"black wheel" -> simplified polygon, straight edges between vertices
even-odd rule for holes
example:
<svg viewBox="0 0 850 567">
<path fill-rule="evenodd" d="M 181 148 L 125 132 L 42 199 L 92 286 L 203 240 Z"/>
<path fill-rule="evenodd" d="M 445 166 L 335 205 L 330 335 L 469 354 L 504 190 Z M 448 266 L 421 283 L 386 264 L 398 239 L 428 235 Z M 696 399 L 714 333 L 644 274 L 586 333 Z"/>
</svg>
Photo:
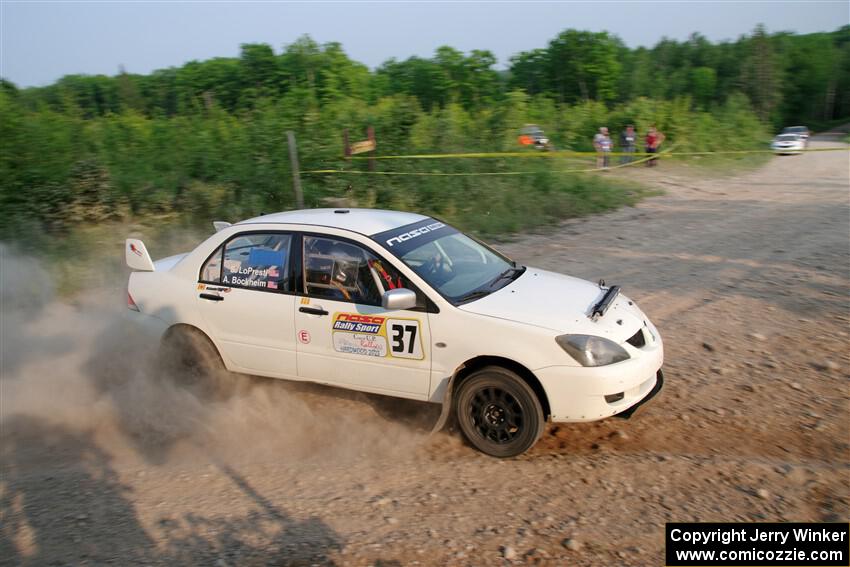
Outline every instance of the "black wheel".
<svg viewBox="0 0 850 567">
<path fill-rule="evenodd" d="M 534 445 L 542 433 L 544 426 L 544 417 L 541 404 L 531 387 L 516 374 L 502 367 L 490 366 L 475 372 L 461 383 L 456 398 L 456 412 L 457 420 L 464 435 L 471 444 L 488 455 L 503 458 L 519 455 Z"/>
<path fill-rule="evenodd" d="M 216 348 L 203 333 L 190 329 L 179 329 L 169 333 L 163 340 L 160 350 L 159 365 L 161 378 L 190 391 L 201 399 L 225 399 L 231 396 L 235 389 L 234 377 L 227 371 Z"/>
</svg>

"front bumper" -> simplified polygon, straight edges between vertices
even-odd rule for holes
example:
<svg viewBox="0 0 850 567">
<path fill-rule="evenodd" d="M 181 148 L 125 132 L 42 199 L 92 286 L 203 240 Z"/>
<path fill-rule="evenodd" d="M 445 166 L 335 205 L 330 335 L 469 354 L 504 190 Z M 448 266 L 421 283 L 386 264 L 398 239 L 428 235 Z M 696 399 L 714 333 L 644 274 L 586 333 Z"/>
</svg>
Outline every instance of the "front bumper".
<svg viewBox="0 0 850 567">
<path fill-rule="evenodd" d="M 633 407 L 644 404 L 657 394 L 663 383 L 661 368 L 663 364 L 663 346 L 659 338 L 655 344 L 631 351 L 632 358 L 619 363 L 601 367 L 578 367 L 556 366 L 533 370 L 546 392 L 549 403 L 552 422 L 579 422 L 599 420 L 618 414 L 625 414 Z"/>
<path fill-rule="evenodd" d="M 794 154 L 802 152 L 805 148 L 801 146 L 775 146 L 772 148 L 775 154 Z"/>
<path fill-rule="evenodd" d="M 656 396 L 662 390 L 664 382 L 663 370 L 659 369 L 656 375 L 656 383 L 652 390 L 641 400 L 624 411 L 614 415 L 614 417 L 625 419 L 630 419 L 635 413 L 639 409 Z"/>
</svg>

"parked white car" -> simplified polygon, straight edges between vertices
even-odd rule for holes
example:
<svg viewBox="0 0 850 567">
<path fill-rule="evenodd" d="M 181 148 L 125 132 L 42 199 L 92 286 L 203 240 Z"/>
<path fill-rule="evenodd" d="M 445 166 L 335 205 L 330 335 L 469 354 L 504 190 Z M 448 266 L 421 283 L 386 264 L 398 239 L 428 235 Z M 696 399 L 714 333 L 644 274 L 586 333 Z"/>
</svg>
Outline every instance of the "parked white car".
<svg viewBox="0 0 850 567">
<path fill-rule="evenodd" d="M 783 128 L 781 134 L 797 134 L 805 143 L 807 145 L 811 134 L 810 130 L 805 126 L 791 126 Z"/>
<path fill-rule="evenodd" d="M 774 138 L 771 144 L 771 149 L 777 154 L 792 154 L 799 153 L 806 149 L 807 143 L 799 134 L 780 134 Z"/>
<path fill-rule="evenodd" d="M 454 414 L 467 441 L 488 455 L 507 457 L 523 453 L 539 439 L 547 420 L 561 422 L 598 420 L 617 414 L 627 416 L 662 389 L 663 346 L 659 333 L 643 312 L 615 286 L 607 286 L 517 264 L 481 242 L 436 219 L 412 213 L 361 209 L 316 209 L 265 215 L 235 224 L 216 223 L 217 232 L 191 252 L 153 262 L 140 239 L 126 240 L 126 260 L 132 270 L 127 290 L 131 319 L 160 338 L 166 351 L 205 369 L 209 360 L 235 372 L 316 383 L 443 404 L 440 427 Z"/>
</svg>

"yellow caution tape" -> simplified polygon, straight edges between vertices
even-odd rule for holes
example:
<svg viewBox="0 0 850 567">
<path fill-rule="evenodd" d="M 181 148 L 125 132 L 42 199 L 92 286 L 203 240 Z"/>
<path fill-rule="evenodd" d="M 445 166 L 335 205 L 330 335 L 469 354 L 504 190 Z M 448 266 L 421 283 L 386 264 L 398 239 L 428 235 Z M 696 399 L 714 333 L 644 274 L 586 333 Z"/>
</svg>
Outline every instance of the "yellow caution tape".
<svg viewBox="0 0 850 567">
<path fill-rule="evenodd" d="M 588 151 L 577 151 L 558 150 L 554 151 L 498 152 L 458 153 L 434 154 L 390 155 L 382 156 L 356 156 L 343 159 L 354 160 L 373 160 L 416 159 L 454 159 L 477 158 L 511 158 L 515 157 L 528 158 L 550 158 L 588 156 L 597 156 L 604 152 Z M 724 154 L 777 153 L 776 150 L 766 149 L 764 150 L 734 150 L 677 152 L 666 155 L 689 156 L 712 155 Z M 660 155 L 660 153 L 638 152 L 607 152 L 607 156 L 645 156 Z M 834 147 L 830 148 L 816 148 L 801 150 L 792 150 L 790 151 L 799 152 L 850 151 L 848 147 Z"/>
<path fill-rule="evenodd" d="M 598 168 L 564 169 L 558 169 L 539 171 L 480 172 L 401 172 L 379 171 L 343 170 L 335 169 L 301 171 L 302 174 L 343 174 L 397 176 L 435 176 L 442 177 L 465 176 L 501 176 L 524 175 L 547 173 L 586 173 L 610 170 L 633 166 L 646 162 L 654 158 L 664 157 L 676 147 L 672 145 L 669 149 L 658 153 L 642 154 L 648 156 L 630 162 L 608 167 Z M 589 155 L 597 155 L 595 152 Z M 636 154 L 626 154 L 634 156 Z"/>
<path fill-rule="evenodd" d="M 305 174 L 339 174 L 397 176 L 431 176 L 444 177 L 467 176 L 501 176 L 530 175 L 544 173 L 586 173 L 611 170 L 634 166 L 659 157 L 726 155 L 739 154 L 778 153 L 774 150 L 733 150 L 705 152 L 674 152 L 675 144 L 668 149 L 657 153 L 637 152 L 607 152 L 607 156 L 628 156 L 632 157 L 645 156 L 629 162 L 602 168 L 556 169 L 541 171 L 473 172 L 403 172 L 330 169 L 301 171 Z M 468 158 L 525 157 L 601 156 L 602 152 L 581 152 L 551 151 L 535 153 L 515 152 L 491 153 L 433 154 L 386 156 L 377 156 L 373 159 L 423 159 Z M 849 147 L 834 147 L 832 148 L 816 148 L 805 150 L 792 150 L 796 152 L 850 151 Z M 358 157 L 349 159 L 371 159 Z"/>
</svg>

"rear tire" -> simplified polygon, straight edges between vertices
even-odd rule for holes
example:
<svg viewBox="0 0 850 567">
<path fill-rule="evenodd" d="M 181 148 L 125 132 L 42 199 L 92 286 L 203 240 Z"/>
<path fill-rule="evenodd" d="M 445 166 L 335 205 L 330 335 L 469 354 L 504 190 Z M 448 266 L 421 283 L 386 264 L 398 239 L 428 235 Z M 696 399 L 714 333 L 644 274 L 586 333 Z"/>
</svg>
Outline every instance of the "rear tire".
<svg viewBox="0 0 850 567">
<path fill-rule="evenodd" d="M 533 446 L 542 434 L 545 423 L 541 404 L 532 388 L 514 372 L 498 366 L 489 366 L 475 372 L 460 384 L 456 399 L 456 413 L 458 424 L 466 439 L 479 450 L 494 457 L 505 458 L 519 455 Z"/>
<path fill-rule="evenodd" d="M 164 339 L 160 349 L 160 376 L 171 383 L 188 390 L 202 400 L 217 400 L 229 398 L 235 391 L 234 376 L 227 371 L 217 350 L 208 337 L 199 331 L 188 329 L 179 329 L 171 332 Z"/>
</svg>

